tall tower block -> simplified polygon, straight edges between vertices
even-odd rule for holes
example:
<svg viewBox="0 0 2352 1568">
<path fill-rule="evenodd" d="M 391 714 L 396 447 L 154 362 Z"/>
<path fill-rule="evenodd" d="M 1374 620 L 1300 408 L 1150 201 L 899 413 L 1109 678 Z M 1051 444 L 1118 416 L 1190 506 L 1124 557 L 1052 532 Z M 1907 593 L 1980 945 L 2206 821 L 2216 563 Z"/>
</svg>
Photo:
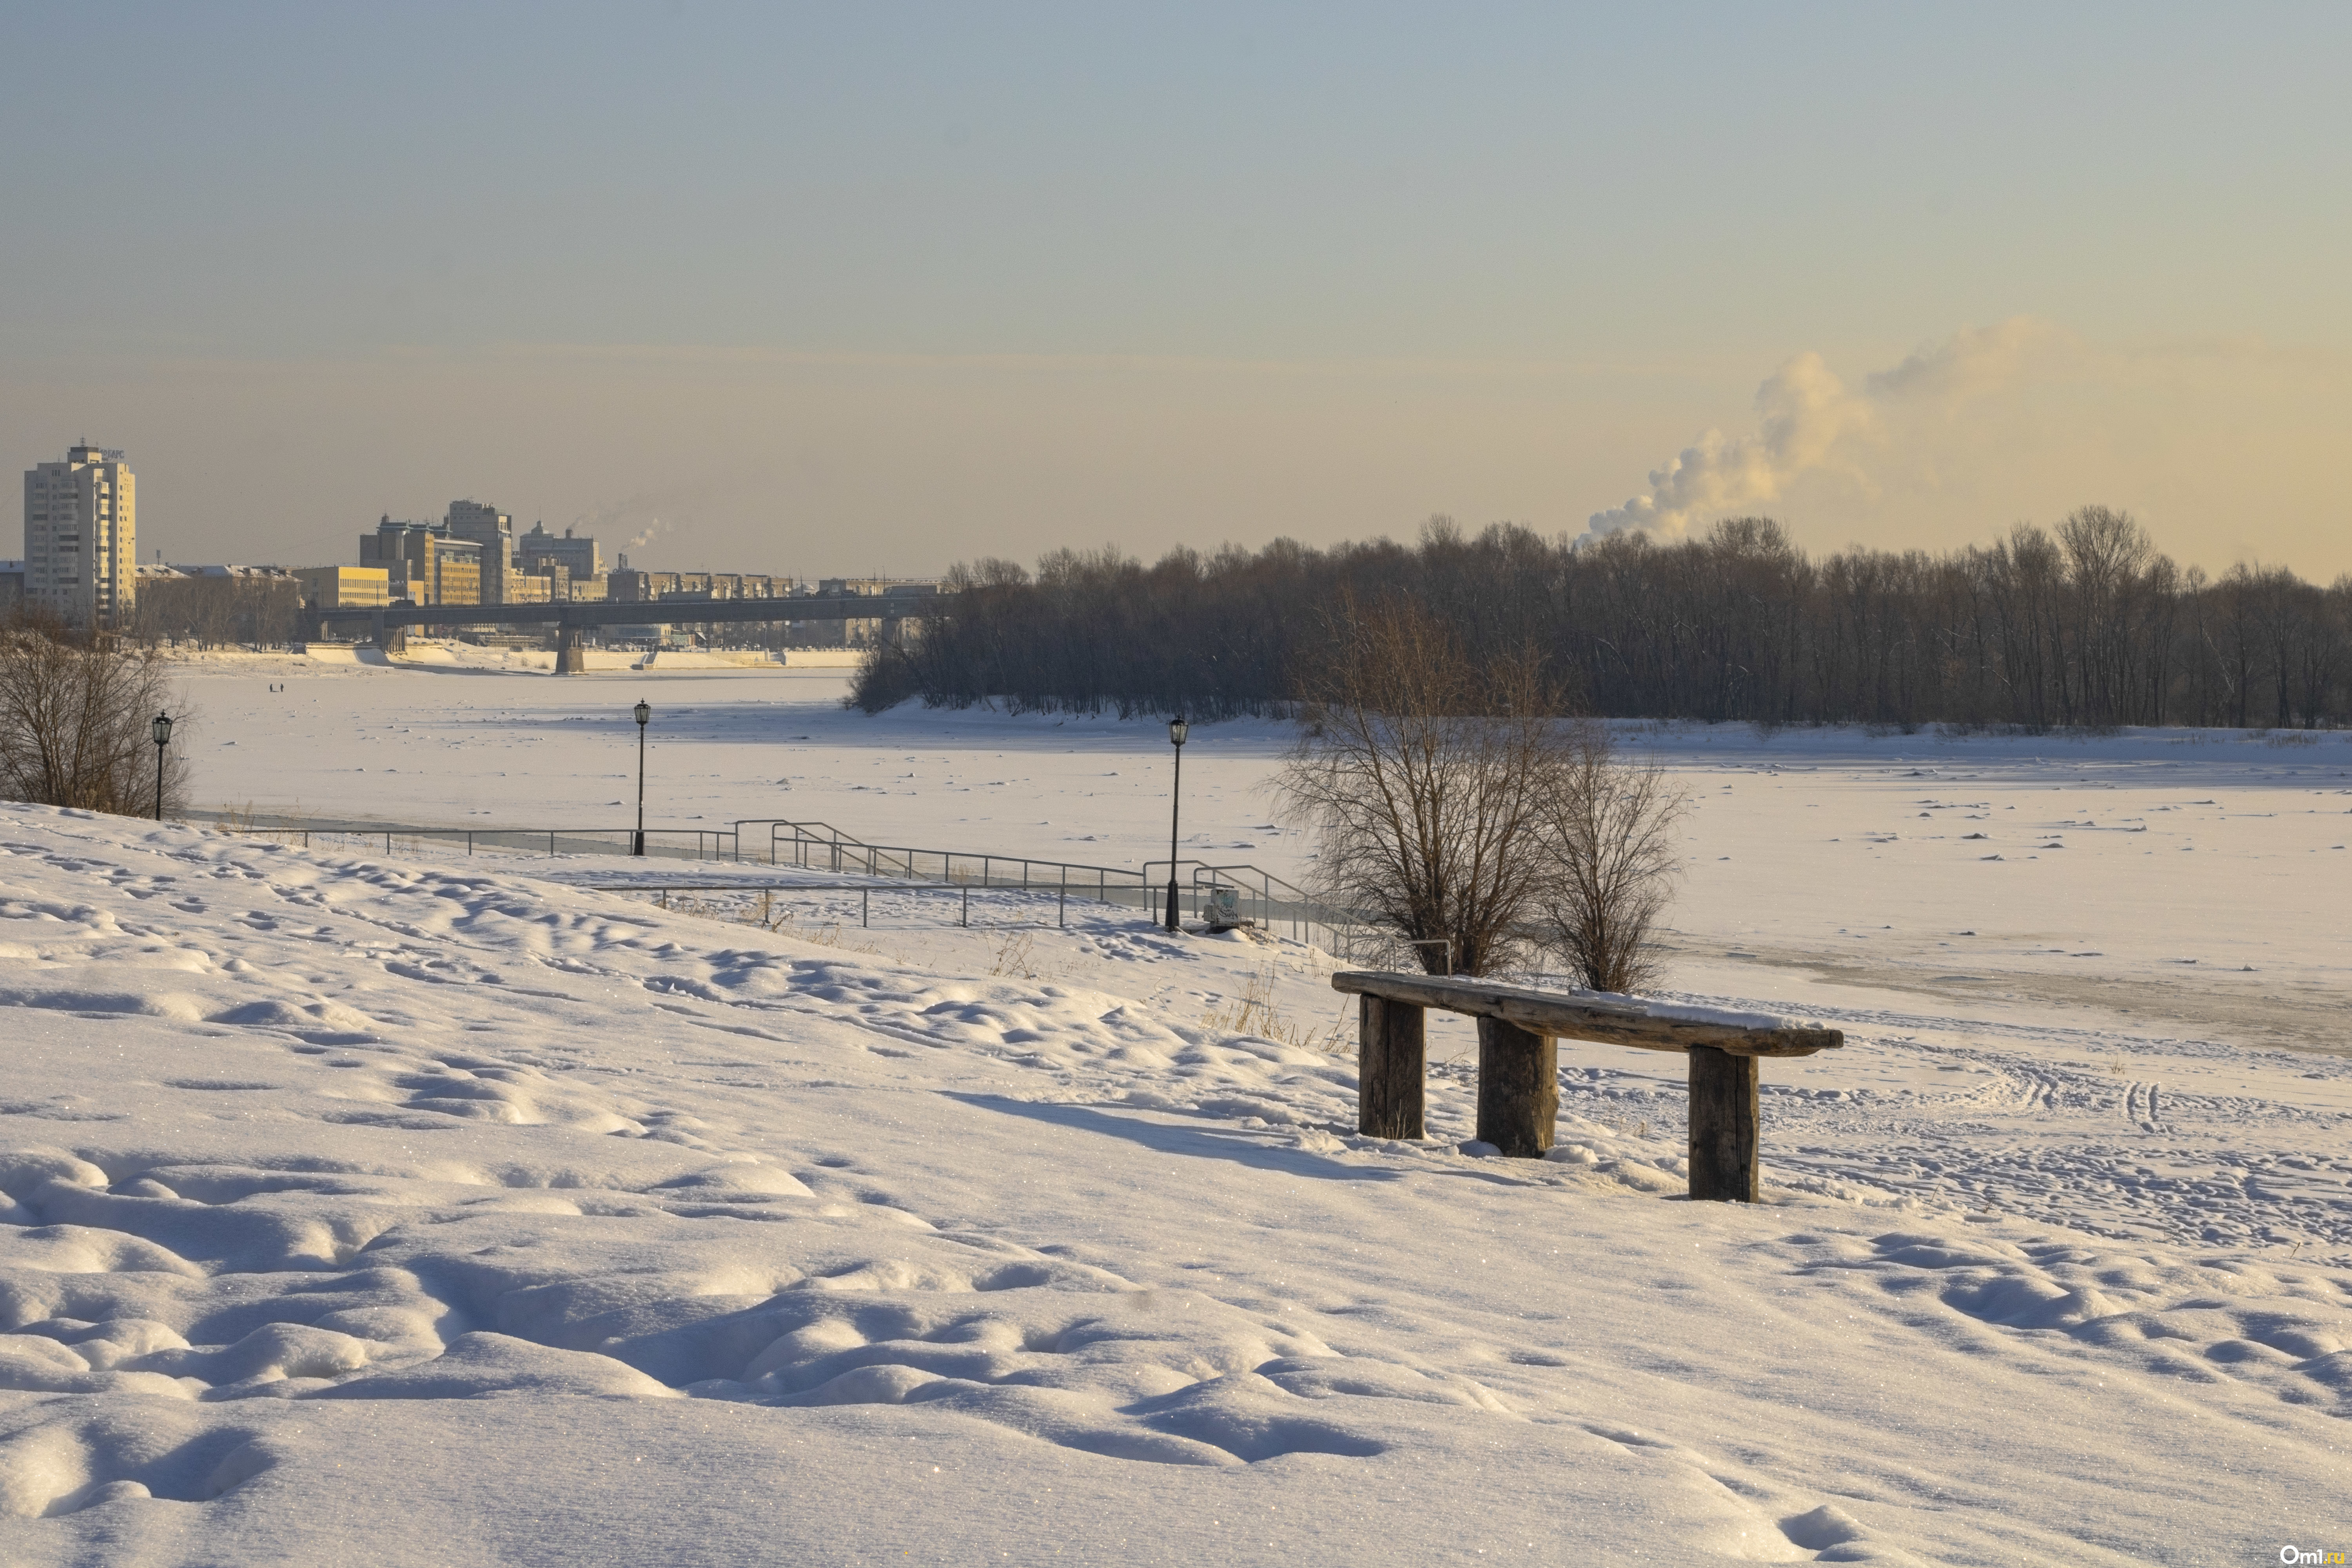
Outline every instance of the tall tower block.
<svg viewBox="0 0 2352 1568">
<path fill-rule="evenodd" d="M 25 600 L 28 607 L 54 615 L 79 630 L 121 629 L 129 626 L 135 606 L 135 479 L 121 450 L 77 444 L 61 462 L 41 463 L 24 475 Z"/>
</svg>

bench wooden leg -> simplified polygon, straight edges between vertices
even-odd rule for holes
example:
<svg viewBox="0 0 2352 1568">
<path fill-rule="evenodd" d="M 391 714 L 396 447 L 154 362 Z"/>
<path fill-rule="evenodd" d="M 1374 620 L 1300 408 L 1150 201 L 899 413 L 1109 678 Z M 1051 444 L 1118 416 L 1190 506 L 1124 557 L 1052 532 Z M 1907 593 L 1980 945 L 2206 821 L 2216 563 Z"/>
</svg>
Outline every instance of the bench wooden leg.
<svg viewBox="0 0 2352 1568">
<path fill-rule="evenodd" d="M 1476 1136 L 1507 1156 L 1539 1158 L 1553 1145 L 1558 1108 L 1557 1043 L 1551 1037 L 1535 1035 L 1498 1019 L 1481 1016 L 1477 1024 L 1480 1046 Z"/>
<path fill-rule="evenodd" d="M 1415 1141 L 1424 1136 L 1425 1072 L 1424 1008 L 1365 994 L 1360 997 L 1360 1131 L 1366 1136 Z"/>
<path fill-rule="evenodd" d="M 1689 1197 L 1694 1200 L 1756 1202 L 1759 1196 L 1759 1063 L 1756 1057 L 1730 1053 L 1712 1047 L 1694 1046 L 1688 1049 L 1689 1116 Z"/>
</svg>

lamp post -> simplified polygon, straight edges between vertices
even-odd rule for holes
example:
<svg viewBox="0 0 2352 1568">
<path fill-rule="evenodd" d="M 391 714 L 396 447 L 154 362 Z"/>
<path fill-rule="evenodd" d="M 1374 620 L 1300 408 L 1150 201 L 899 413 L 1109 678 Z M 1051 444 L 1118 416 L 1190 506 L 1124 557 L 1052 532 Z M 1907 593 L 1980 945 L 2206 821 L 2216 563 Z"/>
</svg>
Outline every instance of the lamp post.
<svg viewBox="0 0 2352 1568">
<path fill-rule="evenodd" d="M 163 820 L 164 773 L 164 752 L 169 742 L 173 721 L 167 713 L 159 713 L 152 721 L 151 731 L 155 744 L 157 755 L 154 816 L 159 823 Z"/>
<path fill-rule="evenodd" d="M 634 717 L 639 731 L 639 772 L 637 795 L 637 819 L 631 854 L 635 857 L 643 857 L 645 853 L 644 811 L 646 750 L 646 734 L 651 713 L 650 704 L 642 699 L 634 708 Z"/>
<path fill-rule="evenodd" d="M 1166 929 L 1172 933 L 1180 931 L 1178 902 L 1179 899 L 1177 854 L 1178 836 L 1178 816 L 1180 808 L 1181 750 L 1187 739 L 1189 727 L 1184 718 L 1180 714 L 1170 721 L 1169 734 L 1174 752 L 1174 779 L 1171 787 L 1171 871 L 1166 907 Z"/>
</svg>

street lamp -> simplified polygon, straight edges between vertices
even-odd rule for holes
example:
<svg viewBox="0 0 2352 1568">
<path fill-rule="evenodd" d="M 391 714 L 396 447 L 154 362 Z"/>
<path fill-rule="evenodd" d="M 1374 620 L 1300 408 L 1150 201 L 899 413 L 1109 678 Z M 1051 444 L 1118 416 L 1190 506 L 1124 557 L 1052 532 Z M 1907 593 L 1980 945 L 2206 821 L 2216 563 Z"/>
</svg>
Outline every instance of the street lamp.
<svg viewBox="0 0 2352 1568">
<path fill-rule="evenodd" d="M 173 721 L 166 713 L 159 713 L 152 722 L 151 731 L 157 751 L 155 801 L 154 816 L 160 824 L 163 819 L 164 775 L 164 752 L 169 742 Z"/>
<path fill-rule="evenodd" d="M 1171 872 L 1166 908 L 1166 929 L 1172 933 L 1180 931 L 1178 903 L 1179 897 L 1177 856 L 1179 798 L 1181 791 L 1181 750 L 1187 739 L 1189 729 L 1186 720 L 1180 714 L 1169 722 L 1169 736 L 1174 751 L 1175 766 L 1174 780 L 1171 789 Z"/>
<path fill-rule="evenodd" d="M 640 745 L 636 827 L 633 841 L 632 855 L 637 857 L 645 856 L 644 807 L 646 746 L 646 729 L 651 714 L 650 704 L 642 699 L 634 708 L 634 717 L 639 731 Z"/>
</svg>

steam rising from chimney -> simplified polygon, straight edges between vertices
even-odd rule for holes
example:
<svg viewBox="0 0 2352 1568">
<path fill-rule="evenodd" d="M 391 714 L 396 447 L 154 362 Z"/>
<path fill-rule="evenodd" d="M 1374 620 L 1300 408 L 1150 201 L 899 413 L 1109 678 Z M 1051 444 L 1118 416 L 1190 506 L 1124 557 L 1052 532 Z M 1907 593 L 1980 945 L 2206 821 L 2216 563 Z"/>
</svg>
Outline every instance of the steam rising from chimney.
<svg viewBox="0 0 2352 1568">
<path fill-rule="evenodd" d="M 1713 429 L 1649 476 L 1647 490 L 1621 506 L 1591 515 L 1581 543 L 1634 528 L 1669 538 L 1683 536 L 1692 524 L 1767 505 L 1808 472 L 1842 468 L 1867 484 L 1861 449 L 1885 443 L 1891 416 L 1920 404 L 1955 412 L 1965 401 L 2015 383 L 2056 352 L 2074 346 L 2056 327 L 2028 318 L 2015 318 L 1990 328 L 1965 330 L 1940 344 L 1916 352 L 1891 369 L 1869 375 L 1861 393 L 1850 391 L 1814 352 L 1790 360 L 1760 385 L 1755 398 L 1761 426 L 1755 435 L 1733 438 Z"/>
</svg>

